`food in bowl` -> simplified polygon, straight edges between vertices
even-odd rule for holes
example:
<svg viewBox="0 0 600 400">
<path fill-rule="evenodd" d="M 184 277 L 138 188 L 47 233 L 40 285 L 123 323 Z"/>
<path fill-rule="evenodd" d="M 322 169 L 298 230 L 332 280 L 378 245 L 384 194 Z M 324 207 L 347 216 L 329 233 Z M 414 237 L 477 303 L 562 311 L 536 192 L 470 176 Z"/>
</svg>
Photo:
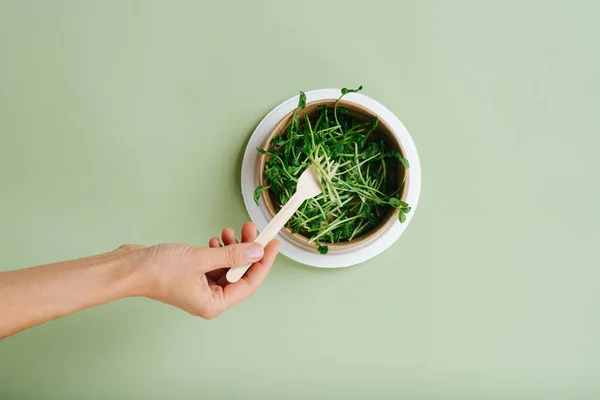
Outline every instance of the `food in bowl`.
<svg viewBox="0 0 600 400">
<path fill-rule="evenodd" d="M 320 195 L 303 203 L 286 225 L 292 235 L 301 237 L 323 254 L 327 253 L 331 247 L 358 242 L 384 226 L 393 217 L 404 223 L 411 207 L 403 200 L 404 190 L 409 164 L 390 128 L 380 123 L 379 118 L 364 107 L 342 100 L 346 94 L 360 91 L 362 86 L 357 89 L 342 89 L 338 99 L 306 104 L 306 95 L 300 91 L 298 106 L 276 126 L 264 148 L 256 149 L 262 155 L 261 170 L 262 183 L 254 191 L 254 198 L 257 204 L 262 195 L 273 214 L 281 209 L 295 192 L 298 177 L 310 165 L 316 166 L 324 190 Z M 328 172 L 337 164 L 337 172 L 330 178 Z"/>
</svg>

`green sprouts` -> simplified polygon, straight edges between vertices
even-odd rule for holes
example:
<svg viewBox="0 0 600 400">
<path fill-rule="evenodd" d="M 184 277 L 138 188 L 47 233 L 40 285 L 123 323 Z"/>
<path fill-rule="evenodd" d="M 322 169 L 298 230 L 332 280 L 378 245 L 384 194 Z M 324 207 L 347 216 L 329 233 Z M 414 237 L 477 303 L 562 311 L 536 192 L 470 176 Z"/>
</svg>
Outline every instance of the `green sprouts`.
<svg viewBox="0 0 600 400">
<path fill-rule="evenodd" d="M 374 229 L 392 208 L 397 208 L 400 222 L 406 222 L 406 214 L 410 212 L 410 206 L 399 197 L 406 176 L 398 176 L 400 163 L 408 170 L 409 163 L 396 149 L 391 149 L 381 136 L 377 135 L 378 119 L 362 120 L 338 104 L 344 95 L 361 90 L 362 86 L 356 89 L 341 89 L 341 95 L 332 107 L 318 106 L 316 116 L 310 118 L 301 111 L 306 106 L 306 95 L 300 91 L 298 106 L 294 111 L 289 126 L 283 134 L 273 138 L 267 149 L 256 149 L 259 153 L 268 157 L 263 172 L 265 186 L 256 187 L 254 198 L 257 203 L 264 190 L 268 192 L 277 210 L 288 201 L 295 191 L 298 177 L 310 164 L 315 165 L 322 180 L 323 192 L 313 199 L 306 200 L 286 225 L 294 233 L 302 234 L 317 244 L 318 251 L 322 254 L 328 253 L 328 244 L 350 241 Z M 338 165 L 337 173 L 330 179 L 325 169 L 334 163 Z"/>
</svg>

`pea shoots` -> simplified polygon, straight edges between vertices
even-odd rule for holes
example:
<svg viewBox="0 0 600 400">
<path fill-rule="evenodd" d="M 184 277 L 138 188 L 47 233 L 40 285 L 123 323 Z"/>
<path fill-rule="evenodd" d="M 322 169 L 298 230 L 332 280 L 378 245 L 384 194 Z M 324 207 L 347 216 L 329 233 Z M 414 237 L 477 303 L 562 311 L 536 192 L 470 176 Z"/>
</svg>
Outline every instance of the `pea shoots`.
<svg viewBox="0 0 600 400">
<path fill-rule="evenodd" d="M 295 191 L 297 180 L 303 171 L 312 164 L 318 169 L 324 191 L 315 198 L 307 200 L 292 217 L 286 226 L 294 233 L 302 234 L 317 245 L 318 251 L 322 254 L 328 253 L 328 244 L 350 241 L 376 228 L 391 208 L 397 209 L 399 221 L 404 223 L 411 207 L 398 196 L 406 180 L 406 172 L 400 181 L 397 176 L 398 163 L 402 164 L 405 170 L 409 168 L 409 162 L 395 149 L 390 149 L 388 145 L 376 132 L 379 120 L 375 118 L 369 121 L 360 120 L 347 109 L 338 104 L 345 94 L 362 90 L 361 86 L 356 89 L 343 88 L 333 107 L 318 106 L 317 116 L 311 119 L 305 114 L 300 118 L 300 111 L 306 107 L 306 95 L 300 91 L 298 106 L 293 112 L 290 125 L 283 134 L 272 138 L 268 149 L 256 149 L 260 154 L 268 156 L 263 173 L 265 185 L 256 187 L 253 198 L 257 203 L 264 191 L 268 191 L 277 211 L 288 201 Z M 326 169 L 335 163 L 339 166 L 336 173 L 331 179 Z"/>
</svg>

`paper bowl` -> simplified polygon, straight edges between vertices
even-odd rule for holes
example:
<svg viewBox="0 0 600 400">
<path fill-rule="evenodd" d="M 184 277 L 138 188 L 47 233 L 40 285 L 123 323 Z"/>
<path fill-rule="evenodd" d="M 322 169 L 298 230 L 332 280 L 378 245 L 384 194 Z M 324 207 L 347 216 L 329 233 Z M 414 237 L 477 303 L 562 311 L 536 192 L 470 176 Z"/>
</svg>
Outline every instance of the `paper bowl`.
<svg viewBox="0 0 600 400">
<path fill-rule="evenodd" d="M 390 215 L 383 219 L 381 224 L 365 235 L 347 243 L 330 245 L 330 251 L 324 255 L 317 252 L 315 244 L 309 244 L 306 237 L 292 233 L 289 229 L 283 229 L 277 237 L 281 244 L 281 253 L 295 261 L 310 266 L 328 268 L 346 267 L 364 262 L 376 256 L 390 247 L 399 239 L 411 222 L 416 212 L 421 190 L 421 170 L 420 161 L 415 144 L 407 129 L 394 113 L 377 101 L 360 93 L 351 93 L 343 97 L 342 105 L 370 117 L 379 116 L 379 128 L 384 131 L 389 144 L 398 149 L 411 165 L 407 170 L 406 181 L 401 192 L 401 199 L 409 203 L 411 210 L 403 224 L 398 221 L 396 210 L 391 210 Z M 273 204 L 264 191 L 257 205 L 253 197 L 255 188 L 263 183 L 262 174 L 265 158 L 256 151 L 256 147 L 265 148 L 273 137 L 281 133 L 289 123 L 291 113 L 297 106 L 299 96 L 294 96 L 276 107 L 259 123 L 247 144 L 242 163 L 241 180 L 242 197 L 251 220 L 256 224 L 259 231 L 265 228 L 275 214 Z M 321 89 L 306 92 L 307 104 L 307 113 L 320 104 L 329 104 L 340 96 L 340 89 Z"/>
<path fill-rule="evenodd" d="M 330 252 L 343 252 L 377 239 L 382 233 L 391 228 L 398 217 L 398 211 L 391 206 L 377 226 L 349 241 L 335 243 L 321 242 L 328 245 Z M 389 125 L 380 119 L 376 129 L 372 134 L 374 138 L 380 138 L 384 140 L 390 149 L 394 149 L 398 151 L 404 156 L 402 145 Z M 370 121 L 379 116 L 364 106 L 349 101 L 341 100 L 337 106 L 346 108 L 359 122 Z M 280 233 L 296 245 L 310 251 L 317 252 L 317 243 L 309 242 L 309 238 L 299 233 L 293 233 L 287 226 Z M 317 115 L 319 106 L 334 107 L 336 99 L 324 99 L 305 104 L 305 108 L 298 113 L 302 122 L 305 114 L 312 120 Z M 272 139 L 279 135 L 283 135 L 291 123 L 293 116 L 292 110 L 275 125 L 261 148 L 268 149 Z M 395 190 L 401 186 L 399 198 L 405 202 L 407 189 L 406 181 L 402 182 L 405 172 L 404 166 L 399 161 L 396 169 L 393 173 L 392 180 L 396 182 Z M 274 217 L 277 211 L 275 203 L 269 190 L 265 190 L 262 194 L 262 199 L 270 218 Z M 257 166 L 260 185 L 268 185 L 263 176 L 264 167 L 269 155 L 262 155 L 257 161 Z"/>
</svg>

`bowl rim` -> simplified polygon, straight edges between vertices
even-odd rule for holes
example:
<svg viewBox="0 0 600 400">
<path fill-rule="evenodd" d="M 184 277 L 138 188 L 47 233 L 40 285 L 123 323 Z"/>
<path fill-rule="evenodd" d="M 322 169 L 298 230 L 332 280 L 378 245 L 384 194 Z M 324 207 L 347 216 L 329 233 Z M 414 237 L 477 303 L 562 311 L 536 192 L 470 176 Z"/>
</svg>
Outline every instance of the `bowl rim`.
<svg viewBox="0 0 600 400">
<path fill-rule="evenodd" d="M 387 231 L 391 229 L 398 218 L 398 210 L 392 208 L 376 227 L 350 241 L 335 243 L 327 243 L 330 253 L 337 253 L 353 249 L 367 244 L 375 240 Z M 378 127 L 388 139 L 392 141 L 395 149 L 399 151 L 403 157 L 406 157 L 406 151 L 402 142 L 395 133 L 392 127 L 376 112 L 360 104 L 342 98 L 337 105 L 348 108 L 352 113 L 352 109 L 370 118 L 379 118 Z M 295 109 L 292 109 L 277 122 L 264 141 L 261 148 L 266 149 L 270 146 L 271 140 L 275 137 L 285 133 Z M 293 233 L 290 228 L 284 227 L 280 233 L 286 237 L 296 245 L 310 251 L 318 251 L 316 242 L 309 243 L 309 238 L 299 233 Z M 261 195 L 268 215 L 271 220 L 276 214 L 275 207 L 267 189 Z M 256 168 L 259 184 L 264 186 L 265 182 L 263 175 L 265 163 L 268 159 L 268 154 L 260 154 Z M 410 176 L 408 169 L 403 169 L 404 182 L 401 189 L 399 199 L 405 201 L 407 196 Z M 321 99 L 307 102 L 304 109 L 321 105 L 329 106 L 336 103 L 338 99 Z"/>
</svg>

